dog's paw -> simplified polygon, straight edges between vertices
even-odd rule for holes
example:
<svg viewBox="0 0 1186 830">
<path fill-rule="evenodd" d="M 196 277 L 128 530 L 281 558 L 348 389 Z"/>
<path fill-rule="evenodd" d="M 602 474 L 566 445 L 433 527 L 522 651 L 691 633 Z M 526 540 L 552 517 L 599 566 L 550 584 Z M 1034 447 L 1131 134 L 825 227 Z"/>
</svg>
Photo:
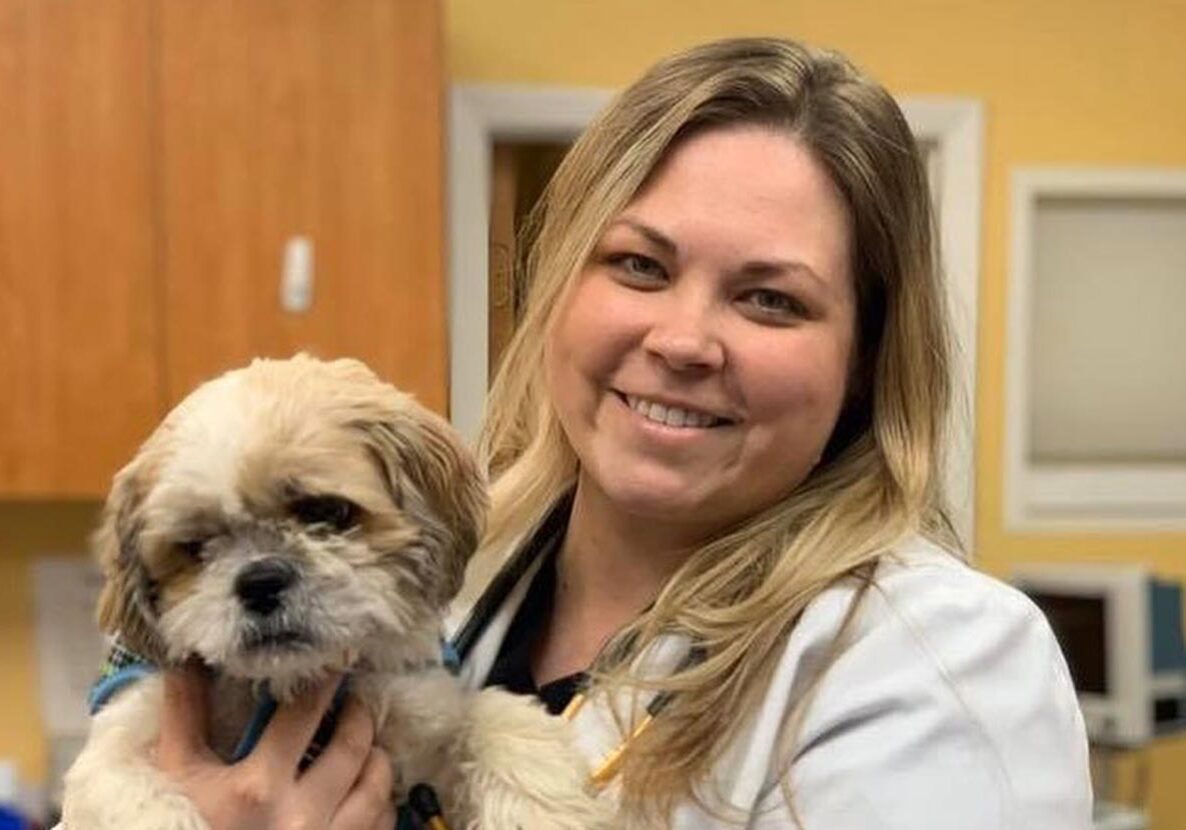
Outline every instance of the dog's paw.
<svg viewBox="0 0 1186 830">
<path fill-rule="evenodd" d="M 531 700 L 496 689 L 486 689 L 475 696 L 466 728 L 463 767 L 465 812 L 470 818 L 468 826 L 491 830 L 594 830 L 611 827 L 613 814 L 607 799 L 599 799 L 589 785 L 589 766 L 575 746 L 568 722 L 551 716 Z"/>
</svg>

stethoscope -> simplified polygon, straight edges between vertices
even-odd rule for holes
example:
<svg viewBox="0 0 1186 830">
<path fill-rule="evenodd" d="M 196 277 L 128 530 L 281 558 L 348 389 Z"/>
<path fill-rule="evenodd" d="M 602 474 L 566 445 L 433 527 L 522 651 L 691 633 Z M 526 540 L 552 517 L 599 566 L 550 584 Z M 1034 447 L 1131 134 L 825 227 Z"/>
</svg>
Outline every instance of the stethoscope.
<svg viewBox="0 0 1186 830">
<path fill-rule="evenodd" d="M 446 663 L 458 668 L 469 656 L 489 624 L 504 605 L 509 595 L 527 575 L 532 565 L 554 554 L 565 533 L 572 504 L 572 494 L 559 500 L 533 533 L 496 575 L 474 605 L 464 622 L 446 646 Z M 629 746 L 652 725 L 655 719 L 674 697 L 673 692 L 659 692 L 649 701 L 642 718 L 625 737 L 594 766 L 590 776 L 590 785 L 599 790 L 609 784 L 619 772 Z M 578 691 L 560 716 L 572 722 L 589 699 L 586 691 Z M 680 670 L 703 658 L 703 651 L 693 647 L 680 665 Z M 449 830 L 438 811 L 432 818 L 436 823 L 431 823 L 424 815 L 420 818 L 433 830 Z"/>
</svg>

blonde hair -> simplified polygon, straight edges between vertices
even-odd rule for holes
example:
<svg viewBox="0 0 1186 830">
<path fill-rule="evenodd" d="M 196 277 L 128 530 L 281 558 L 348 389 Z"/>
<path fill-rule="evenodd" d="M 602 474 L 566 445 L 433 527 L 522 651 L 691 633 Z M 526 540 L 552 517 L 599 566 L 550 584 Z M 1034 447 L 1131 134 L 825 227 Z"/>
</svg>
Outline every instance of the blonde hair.
<svg viewBox="0 0 1186 830">
<path fill-rule="evenodd" d="M 941 450 L 949 396 L 947 321 L 935 258 L 929 191 L 920 154 L 904 117 L 890 95 L 838 55 L 777 39 L 733 39 L 700 46 L 660 62 L 601 113 L 564 159 L 540 203 L 535 241 L 525 267 L 529 291 L 524 319 L 510 345 L 490 393 L 481 450 L 495 478 L 492 511 L 481 557 L 500 558 L 574 485 L 578 464 L 551 403 L 543 372 L 543 344 L 571 285 L 609 221 L 627 205 L 677 143 L 694 132 L 752 124 L 784 131 L 810 150 L 844 195 L 853 225 L 853 270 L 858 300 L 857 360 L 848 399 L 821 463 L 790 496 L 694 552 L 666 584 L 650 609 L 618 635 L 594 670 L 601 689 L 650 687 L 630 673 L 635 658 L 664 634 L 687 635 L 702 648 L 703 660 L 662 680 L 663 688 L 676 692 L 671 704 L 630 747 L 622 773 L 623 804 L 641 815 L 664 817 L 679 799 L 701 796 L 707 773 L 766 692 L 769 677 L 801 612 L 820 592 L 848 576 L 868 579 L 878 559 L 911 534 L 922 533 L 955 548 L 940 489 Z"/>
</svg>

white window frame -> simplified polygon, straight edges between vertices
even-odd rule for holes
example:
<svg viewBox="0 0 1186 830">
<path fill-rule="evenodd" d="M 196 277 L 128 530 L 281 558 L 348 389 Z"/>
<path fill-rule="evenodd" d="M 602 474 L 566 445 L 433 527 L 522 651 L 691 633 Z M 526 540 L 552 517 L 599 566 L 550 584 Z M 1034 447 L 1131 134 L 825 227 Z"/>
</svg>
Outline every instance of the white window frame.
<svg viewBox="0 0 1186 830">
<path fill-rule="evenodd" d="M 452 422 L 468 438 L 477 437 L 488 381 L 488 239 L 492 145 L 498 140 L 572 140 L 613 97 L 613 90 L 512 85 L 456 84 L 451 87 L 448 173 L 450 408 Z M 956 405 L 945 480 L 957 529 L 968 544 L 973 538 L 975 491 L 974 434 L 977 317 L 980 258 L 983 117 L 981 104 L 973 99 L 940 97 L 906 97 L 898 100 L 916 136 L 935 145 L 939 160 L 940 183 L 938 223 L 954 324 Z"/>
<path fill-rule="evenodd" d="M 1040 198 L 1099 200 L 1104 199 L 1172 199 L 1186 201 L 1186 170 L 1029 167 L 1015 169 L 1012 178 L 1012 239 L 1009 278 L 1008 354 L 1006 368 L 1005 501 L 1007 530 L 1024 532 L 1109 531 L 1186 531 L 1186 465 L 1132 465 L 1076 463 L 1037 463 L 1030 457 L 1029 382 L 1035 247 L 1034 232 Z"/>
</svg>

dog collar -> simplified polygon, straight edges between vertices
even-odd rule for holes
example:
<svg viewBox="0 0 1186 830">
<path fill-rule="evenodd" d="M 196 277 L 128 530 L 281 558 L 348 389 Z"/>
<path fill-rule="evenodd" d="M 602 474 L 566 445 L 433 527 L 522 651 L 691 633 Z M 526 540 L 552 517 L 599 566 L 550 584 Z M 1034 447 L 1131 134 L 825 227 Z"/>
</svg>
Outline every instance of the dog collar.
<svg viewBox="0 0 1186 830">
<path fill-rule="evenodd" d="M 242 760 L 254 749 L 276 710 L 278 703 L 266 685 L 243 735 L 231 754 L 230 763 L 236 763 Z M 299 771 L 304 771 L 322 752 L 331 738 L 336 727 L 337 720 L 345 701 L 349 678 L 348 674 L 340 682 L 330 706 L 320 723 L 298 766 Z"/>
<path fill-rule="evenodd" d="M 111 646 L 100 670 L 99 678 L 92 687 L 88 696 L 89 713 L 94 716 L 119 692 L 136 681 L 153 674 L 158 670 L 156 666 L 139 655 L 126 648 L 117 640 Z"/>
</svg>

